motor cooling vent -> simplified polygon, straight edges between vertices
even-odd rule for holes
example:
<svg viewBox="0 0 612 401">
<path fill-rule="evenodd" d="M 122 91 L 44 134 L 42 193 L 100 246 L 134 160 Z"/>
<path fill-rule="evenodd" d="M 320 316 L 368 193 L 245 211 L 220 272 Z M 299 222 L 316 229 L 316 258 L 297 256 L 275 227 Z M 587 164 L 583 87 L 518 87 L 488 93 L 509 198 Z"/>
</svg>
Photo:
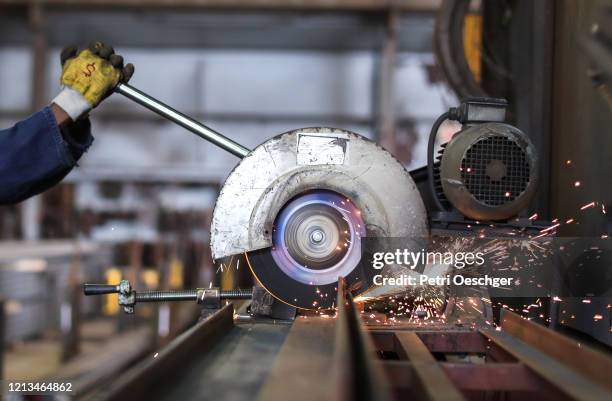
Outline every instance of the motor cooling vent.
<svg viewBox="0 0 612 401">
<path fill-rule="evenodd" d="M 445 198 L 465 216 L 479 220 L 498 220 L 507 219 L 516 215 L 527 206 L 535 191 L 537 178 L 537 161 L 534 149 L 528 137 L 518 129 L 509 125 L 500 123 L 488 123 L 470 127 L 456 134 L 444 149 L 440 162 L 439 177 Z"/>
<path fill-rule="evenodd" d="M 461 178 L 469 193 L 482 203 L 491 206 L 499 206 L 513 201 L 522 195 L 528 186 L 530 179 L 530 170 L 529 159 L 524 150 L 513 140 L 504 136 L 492 136 L 478 141 L 467 150 L 461 162 Z"/>
</svg>

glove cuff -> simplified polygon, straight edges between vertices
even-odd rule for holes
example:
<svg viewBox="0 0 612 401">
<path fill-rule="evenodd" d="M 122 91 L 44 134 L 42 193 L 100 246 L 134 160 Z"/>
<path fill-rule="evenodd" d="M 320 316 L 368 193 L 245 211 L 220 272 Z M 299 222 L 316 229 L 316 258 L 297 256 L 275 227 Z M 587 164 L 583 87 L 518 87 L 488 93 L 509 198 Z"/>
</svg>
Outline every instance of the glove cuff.
<svg viewBox="0 0 612 401">
<path fill-rule="evenodd" d="M 82 94 L 78 91 L 69 87 L 65 86 L 62 90 L 52 101 L 54 103 L 64 110 L 70 117 L 74 122 L 82 115 L 92 109 L 91 105 Z"/>
</svg>

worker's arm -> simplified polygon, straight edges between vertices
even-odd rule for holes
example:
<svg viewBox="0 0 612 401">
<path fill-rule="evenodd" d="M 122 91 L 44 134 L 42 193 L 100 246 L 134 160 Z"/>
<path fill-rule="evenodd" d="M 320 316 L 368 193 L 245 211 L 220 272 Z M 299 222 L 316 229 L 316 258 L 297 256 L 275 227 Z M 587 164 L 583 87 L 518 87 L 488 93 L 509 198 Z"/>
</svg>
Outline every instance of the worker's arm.
<svg viewBox="0 0 612 401">
<path fill-rule="evenodd" d="M 58 126 L 63 127 L 70 125 L 73 122 L 69 115 L 64 111 L 61 107 L 54 103 L 53 102 L 50 106 L 52 112 L 55 118 L 58 125 Z"/>
<path fill-rule="evenodd" d="M 0 131 L 0 204 L 16 203 L 41 192 L 54 185 L 67 175 L 81 156 L 93 141 L 90 130 L 90 124 L 88 119 L 80 119 L 75 122 L 71 122 L 60 129 L 52 109 L 58 106 L 47 107 L 8 129 Z"/>
<path fill-rule="evenodd" d="M 41 192 L 56 184 L 68 174 L 93 141 L 87 113 L 111 93 L 118 82 L 127 82 L 133 73 L 133 65 L 123 66 L 123 60 L 111 48 L 95 41 L 85 50 L 78 53 L 75 47 L 67 48 L 62 51 L 61 59 L 63 68 L 61 80 L 62 90 L 49 106 L 5 130 L 0 130 L 0 204 L 16 203 Z"/>
</svg>

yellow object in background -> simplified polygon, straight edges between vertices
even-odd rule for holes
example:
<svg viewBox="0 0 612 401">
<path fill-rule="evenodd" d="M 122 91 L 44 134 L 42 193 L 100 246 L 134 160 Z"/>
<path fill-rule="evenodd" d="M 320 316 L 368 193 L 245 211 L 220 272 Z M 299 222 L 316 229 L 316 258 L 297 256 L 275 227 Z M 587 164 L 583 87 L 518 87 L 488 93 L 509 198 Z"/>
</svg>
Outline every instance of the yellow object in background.
<svg viewBox="0 0 612 401">
<path fill-rule="evenodd" d="M 465 56 L 469 67 L 477 83 L 482 81 L 482 44 L 483 28 L 482 17 L 480 14 L 466 14 L 464 21 L 463 38 Z"/>
<path fill-rule="evenodd" d="M 221 269 L 220 286 L 221 290 L 228 290 L 236 288 L 236 279 L 235 270 L 236 262 L 234 261 L 234 257 L 232 257 L 227 264 L 223 264 Z"/>
<path fill-rule="evenodd" d="M 180 259 L 175 257 L 171 259 L 169 271 L 168 284 L 170 289 L 179 289 L 183 287 L 183 264 Z"/>
<path fill-rule="evenodd" d="M 220 288 L 224 290 L 229 290 L 235 288 L 234 272 L 232 270 L 228 269 L 223 271 L 221 275 L 221 279 Z"/>
<path fill-rule="evenodd" d="M 109 316 L 116 315 L 119 311 L 120 307 L 118 303 L 118 294 L 109 294 L 104 296 L 103 314 Z M 115 285 L 121 281 L 122 277 L 121 270 L 117 268 L 110 268 L 105 272 L 106 278 L 106 283 L 110 285 Z"/>
<path fill-rule="evenodd" d="M 160 280 L 160 275 L 158 271 L 153 268 L 147 268 L 141 271 L 139 277 L 142 284 L 149 290 L 154 290 L 159 288 Z M 155 309 L 154 305 L 142 305 L 135 310 L 139 317 L 146 318 L 150 318 L 154 315 Z"/>
<path fill-rule="evenodd" d="M 153 269 L 149 268 L 151 269 L 146 269 L 141 272 L 141 279 L 147 288 L 151 290 L 159 288 L 159 273 L 157 270 Z"/>
</svg>

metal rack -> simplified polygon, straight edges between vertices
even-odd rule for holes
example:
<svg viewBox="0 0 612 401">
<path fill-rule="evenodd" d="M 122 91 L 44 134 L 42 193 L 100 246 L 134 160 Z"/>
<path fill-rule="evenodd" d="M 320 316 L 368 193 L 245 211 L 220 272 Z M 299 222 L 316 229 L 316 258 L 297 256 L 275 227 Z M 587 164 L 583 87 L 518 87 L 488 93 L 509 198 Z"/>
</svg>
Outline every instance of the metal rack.
<svg viewBox="0 0 612 401">
<path fill-rule="evenodd" d="M 272 322 L 245 323 L 232 319 L 233 306 L 227 305 L 199 323 L 172 343 L 155 358 L 147 359 L 126 374 L 97 399 L 109 401 L 151 399 L 165 400 L 188 395 L 196 397 L 199 391 L 205 391 L 208 397 L 217 397 L 215 386 L 223 370 L 213 370 L 216 364 L 231 365 L 240 328 L 255 332 L 261 347 L 281 347 L 269 357 L 252 350 L 241 354 L 240 365 L 261 380 L 244 399 L 275 400 L 398 400 L 403 399 L 426 400 L 467 400 L 471 399 L 512 400 L 603 400 L 612 397 L 612 385 L 607 377 L 612 365 L 612 359 L 570 339 L 509 312 L 502 314 L 501 330 L 490 327 L 436 327 L 394 326 L 368 323 L 351 299 L 349 291 L 341 279 L 338 284 L 337 314 L 333 316 L 315 315 L 298 317 L 287 332 L 285 325 L 276 325 Z M 241 390 L 241 380 L 232 377 L 236 391 Z M 283 333 L 272 342 L 269 331 Z M 260 361 L 273 359 L 274 363 L 262 368 Z M 262 328 L 268 331 L 267 337 L 262 335 Z M 173 384 L 164 388 L 163 382 Z M 214 371 L 214 377 L 207 376 Z"/>
</svg>

